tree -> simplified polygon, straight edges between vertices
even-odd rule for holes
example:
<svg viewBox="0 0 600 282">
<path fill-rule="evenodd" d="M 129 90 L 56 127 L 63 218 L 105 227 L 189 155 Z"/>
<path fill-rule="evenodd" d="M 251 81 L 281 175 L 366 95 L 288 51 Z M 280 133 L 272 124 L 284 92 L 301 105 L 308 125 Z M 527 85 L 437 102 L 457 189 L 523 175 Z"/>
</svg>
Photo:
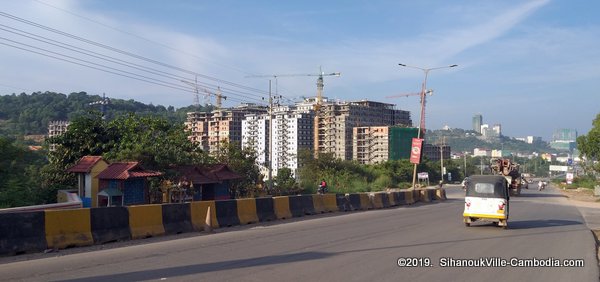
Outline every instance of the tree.
<svg viewBox="0 0 600 282">
<path fill-rule="evenodd" d="M 243 148 L 236 142 L 228 142 L 223 140 L 220 144 L 216 159 L 220 163 L 228 164 L 231 169 L 237 173 L 242 175 L 243 178 L 232 183 L 230 194 L 234 198 L 253 196 L 260 178 L 261 176 L 258 166 L 256 164 L 257 154 L 252 148 Z"/>
<path fill-rule="evenodd" d="M 75 177 L 64 171 L 73 165 L 82 157 L 86 155 L 102 156 L 109 161 L 140 161 L 144 168 L 167 172 L 171 166 L 191 164 L 199 165 L 211 162 L 210 158 L 196 146 L 187 139 L 187 134 L 182 125 L 175 125 L 160 117 L 142 116 L 131 114 L 117 118 L 109 122 L 104 121 L 99 113 L 93 112 L 75 118 L 71 123 L 66 133 L 48 140 L 48 142 L 56 144 L 57 149 L 49 154 L 50 164 L 42 169 L 46 186 L 58 185 L 67 186 L 74 186 Z"/>
<path fill-rule="evenodd" d="M 0 137 L 0 208 L 24 206 L 43 203 L 38 197 L 40 190 L 38 173 L 39 168 L 45 161 L 43 153 L 28 150 L 25 146 L 17 143 L 13 140 L 5 137 Z"/>
<path fill-rule="evenodd" d="M 275 179 L 277 190 L 286 194 L 292 194 L 297 193 L 299 188 L 297 185 L 290 168 L 280 168 L 277 172 Z"/>
<path fill-rule="evenodd" d="M 600 159 L 600 114 L 598 114 L 594 120 L 592 129 L 588 133 L 587 135 L 582 135 L 577 138 L 577 147 L 581 153 L 582 157 L 585 157 L 587 161 L 584 168 L 588 169 L 597 173 L 600 173 L 600 162 L 598 162 Z"/>
</svg>

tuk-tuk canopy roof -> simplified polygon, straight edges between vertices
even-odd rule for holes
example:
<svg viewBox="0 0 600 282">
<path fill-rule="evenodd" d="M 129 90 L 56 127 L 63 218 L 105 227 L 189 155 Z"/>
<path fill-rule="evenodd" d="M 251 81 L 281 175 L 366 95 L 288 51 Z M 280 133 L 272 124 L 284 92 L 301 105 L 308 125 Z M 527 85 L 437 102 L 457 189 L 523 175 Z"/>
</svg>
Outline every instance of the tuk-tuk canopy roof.
<svg viewBox="0 0 600 282">
<path fill-rule="evenodd" d="M 509 194 L 508 187 L 508 183 L 504 176 L 496 175 L 477 175 L 469 177 L 469 182 L 467 188 L 466 196 L 479 197 L 487 197 L 508 198 Z M 493 191 L 487 191 L 483 193 L 481 187 L 486 184 L 493 186 Z"/>
</svg>

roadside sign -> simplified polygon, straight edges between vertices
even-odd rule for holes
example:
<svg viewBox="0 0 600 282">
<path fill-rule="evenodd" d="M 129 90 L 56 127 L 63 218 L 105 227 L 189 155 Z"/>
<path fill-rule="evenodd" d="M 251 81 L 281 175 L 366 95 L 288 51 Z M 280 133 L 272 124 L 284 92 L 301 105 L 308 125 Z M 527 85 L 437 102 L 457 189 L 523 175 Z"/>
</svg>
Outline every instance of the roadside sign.
<svg viewBox="0 0 600 282">
<path fill-rule="evenodd" d="M 410 158 L 410 162 L 414 164 L 418 164 L 420 163 L 421 155 L 421 151 L 423 139 L 415 138 L 413 138 L 412 141 Z"/>
<path fill-rule="evenodd" d="M 574 174 L 572 173 L 566 173 L 566 180 L 567 184 L 572 184 L 573 182 Z"/>
</svg>

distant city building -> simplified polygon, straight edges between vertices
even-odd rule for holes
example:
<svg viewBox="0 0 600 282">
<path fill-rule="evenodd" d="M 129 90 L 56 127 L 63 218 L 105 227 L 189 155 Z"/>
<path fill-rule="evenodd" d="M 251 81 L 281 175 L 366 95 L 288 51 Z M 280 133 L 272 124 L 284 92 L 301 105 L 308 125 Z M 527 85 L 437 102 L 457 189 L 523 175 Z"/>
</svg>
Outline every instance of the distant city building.
<svg viewBox="0 0 600 282">
<path fill-rule="evenodd" d="M 483 157 L 487 157 L 491 156 L 491 152 L 488 150 L 487 149 L 475 148 L 473 152 L 473 156 L 476 157 L 478 156 Z"/>
<path fill-rule="evenodd" d="M 218 152 L 221 142 L 226 141 L 230 143 L 235 143 L 241 146 L 242 136 L 242 121 L 247 114 L 266 113 L 268 108 L 252 104 L 245 104 L 231 109 L 216 110 L 210 112 L 191 112 L 187 114 L 187 119 L 185 123 L 186 129 L 190 131 L 189 140 L 197 144 L 205 151 L 215 154 Z"/>
<path fill-rule="evenodd" d="M 282 168 L 288 168 L 292 170 L 293 175 L 297 175 L 297 169 L 299 168 L 298 157 L 298 152 L 302 149 L 306 149 L 311 150 L 313 147 L 314 137 L 314 117 L 313 112 L 302 112 L 290 107 L 278 111 L 274 113 L 273 128 L 273 148 L 273 174 L 277 175 L 278 170 Z"/>
<path fill-rule="evenodd" d="M 549 153 L 544 153 L 540 155 L 541 158 L 545 160 L 550 162 L 555 161 L 555 156 Z"/>
<path fill-rule="evenodd" d="M 354 127 L 375 126 L 383 126 L 400 125 L 411 126 L 410 112 L 401 110 L 395 110 L 393 104 L 383 103 L 365 100 L 360 101 L 342 102 L 329 102 L 322 105 L 317 115 L 317 126 L 314 146 L 316 151 L 320 153 L 333 153 L 336 158 L 347 160 L 351 160 L 353 155 L 353 140 L 352 136 Z"/>
<path fill-rule="evenodd" d="M 576 141 L 578 134 L 576 129 L 557 129 L 553 134 L 553 140 L 551 141 Z"/>
<path fill-rule="evenodd" d="M 353 127 L 353 141 L 354 145 L 353 150 L 353 160 L 355 160 L 361 164 L 373 164 L 387 161 L 389 157 L 389 127 L 385 126 L 376 126 L 372 127 Z"/>
<path fill-rule="evenodd" d="M 58 120 L 60 121 L 50 121 L 48 127 L 48 136 L 49 138 L 58 136 L 64 134 L 67 130 L 69 125 L 69 121 L 62 121 Z M 55 151 L 56 149 L 56 145 L 54 144 L 50 144 L 49 150 L 51 151 Z"/>
<path fill-rule="evenodd" d="M 423 157 L 426 158 L 431 161 L 439 161 L 443 154 L 443 159 L 447 160 L 451 158 L 451 149 L 449 145 L 437 145 L 429 144 L 425 143 L 423 147 Z M 441 152 L 439 151 L 442 150 Z"/>
<path fill-rule="evenodd" d="M 412 138 L 417 138 L 418 128 L 410 128 L 395 126 L 375 126 L 371 127 L 353 127 L 353 140 L 354 144 L 353 151 L 353 159 L 361 164 L 374 164 L 392 160 L 409 159 L 412 141 Z"/>
<path fill-rule="evenodd" d="M 537 143 L 542 141 L 542 138 L 541 137 L 531 136 L 526 136 L 526 141 L 528 144 L 532 144 Z"/>
<path fill-rule="evenodd" d="M 242 148 L 252 148 L 257 154 L 256 162 L 259 167 L 260 171 L 263 176 L 267 176 L 268 170 L 268 162 L 269 144 L 270 140 L 269 129 L 270 120 L 267 114 L 248 114 L 242 122 Z"/>
<path fill-rule="evenodd" d="M 473 116 L 472 122 L 473 130 L 478 133 L 481 133 L 481 128 L 483 120 L 482 121 L 482 116 L 481 114 L 477 114 Z"/>
<path fill-rule="evenodd" d="M 482 123 L 480 132 L 484 137 L 489 138 L 499 137 L 501 132 L 501 126 L 502 125 L 496 124 L 491 128 L 490 128 L 489 124 L 483 124 Z"/>
<path fill-rule="evenodd" d="M 295 107 L 286 107 L 278 107 L 274 109 L 273 118 L 272 137 L 271 139 L 269 130 L 270 119 L 268 114 L 251 114 L 246 116 L 242 123 L 242 146 L 245 148 L 253 148 L 258 154 L 257 163 L 263 176 L 268 176 L 269 162 L 269 144 L 272 144 L 272 175 L 277 175 L 278 170 L 282 168 L 289 168 L 295 176 L 299 167 L 298 160 L 298 151 L 302 149 L 313 149 L 314 116 L 312 111 L 306 112 Z"/>
<path fill-rule="evenodd" d="M 550 143 L 550 147 L 560 151 L 565 151 L 572 152 L 576 147 L 576 140 L 578 135 L 576 129 L 557 129 L 553 134 L 552 140 Z"/>
<path fill-rule="evenodd" d="M 492 150 L 491 153 L 491 157 L 494 158 L 503 158 L 512 156 L 512 152 L 505 150 Z"/>
<path fill-rule="evenodd" d="M 501 128 L 501 124 L 494 124 L 494 127 L 493 125 L 492 129 L 495 134 L 495 136 L 501 136 L 502 134 Z"/>
</svg>

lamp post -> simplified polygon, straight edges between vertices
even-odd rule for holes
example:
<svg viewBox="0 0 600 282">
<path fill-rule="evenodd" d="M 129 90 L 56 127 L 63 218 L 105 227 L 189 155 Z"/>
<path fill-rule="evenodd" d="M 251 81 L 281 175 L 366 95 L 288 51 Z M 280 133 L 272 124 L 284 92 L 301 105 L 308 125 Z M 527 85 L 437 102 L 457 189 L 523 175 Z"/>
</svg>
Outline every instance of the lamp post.
<svg viewBox="0 0 600 282">
<path fill-rule="evenodd" d="M 427 80 L 429 72 L 433 70 L 439 69 L 450 68 L 458 66 L 459 65 L 453 64 L 453 65 L 437 67 L 433 68 L 425 68 L 407 65 L 400 63 L 398 64 L 403 67 L 412 68 L 420 70 L 424 72 L 424 79 L 422 83 L 421 96 L 420 94 L 421 102 L 420 120 L 418 128 L 417 137 L 419 140 L 421 137 L 421 129 L 425 129 L 425 100 Z M 413 170 L 412 188 L 415 188 L 417 169 L 417 165 L 415 162 Z"/>
</svg>

